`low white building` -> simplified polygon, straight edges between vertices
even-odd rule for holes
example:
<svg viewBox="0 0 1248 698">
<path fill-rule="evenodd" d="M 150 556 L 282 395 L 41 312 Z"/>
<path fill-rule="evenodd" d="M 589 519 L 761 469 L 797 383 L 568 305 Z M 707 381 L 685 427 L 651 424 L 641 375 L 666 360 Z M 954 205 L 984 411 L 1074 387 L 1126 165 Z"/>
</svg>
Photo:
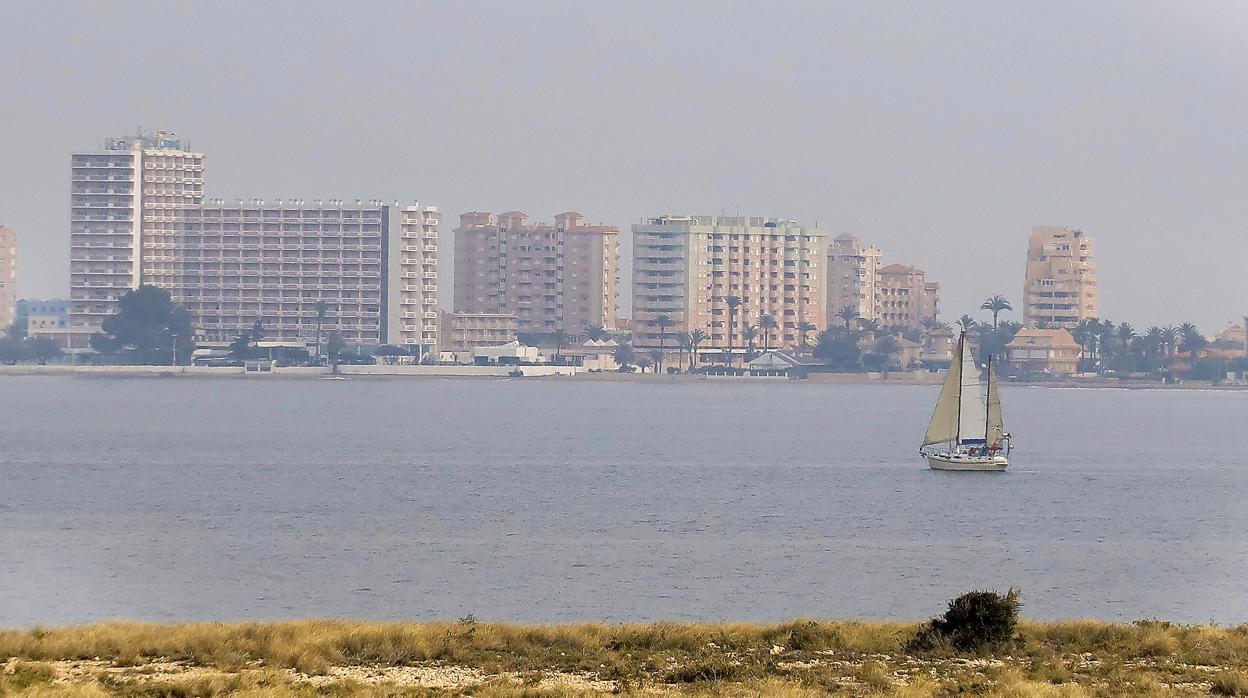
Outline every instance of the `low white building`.
<svg viewBox="0 0 1248 698">
<path fill-rule="evenodd" d="M 517 342 L 511 342 L 506 344 L 491 346 L 475 347 L 473 354 L 473 362 L 478 365 L 487 364 L 526 364 L 544 363 L 545 359 L 541 356 L 538 348 L 524 345 Z"/>
</svg>

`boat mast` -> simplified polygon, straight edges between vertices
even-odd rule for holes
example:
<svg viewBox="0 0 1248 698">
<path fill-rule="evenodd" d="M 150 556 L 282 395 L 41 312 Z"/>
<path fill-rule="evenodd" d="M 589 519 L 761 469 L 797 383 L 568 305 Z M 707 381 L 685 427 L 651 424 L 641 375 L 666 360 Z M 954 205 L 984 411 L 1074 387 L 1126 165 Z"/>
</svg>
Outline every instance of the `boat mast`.
<svg viewBox="0 0 1248 698">
<path fill-rule="evenodd" d="M 987 389 L 985 405 L 985 449 L 990 446 L 989 440 L 991 401 L 992 371 L 992 356 L 990 353 L 987 360 Z"/>
<path fill-rule="evenodd" d="M 962 393 L 962 378 L 960 370 L 959 375 L 959 383 L 957 393 L 957 427 L 954 434 L 953 442 L 955 446 L 960 444 L 961 409 Z M 961 370 L 964 366 L 965 338 L 965 329 L 960 333 L 958 349 L 958 359 Z"/>
</svg>

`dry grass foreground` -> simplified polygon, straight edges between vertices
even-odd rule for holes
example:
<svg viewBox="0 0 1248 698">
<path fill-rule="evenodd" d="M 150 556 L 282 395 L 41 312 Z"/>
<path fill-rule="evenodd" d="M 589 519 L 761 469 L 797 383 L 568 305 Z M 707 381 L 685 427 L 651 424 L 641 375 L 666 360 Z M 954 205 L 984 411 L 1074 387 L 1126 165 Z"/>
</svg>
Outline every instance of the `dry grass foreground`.
<svg viewBox="0 0 1248 698">
<path fill-rule="evenodd" d="M 529 626 L 478 623 L 470 618 L 458 623 L 365 623 L 331 620 L 266 623 L 168 625 L 117 623 L 62 628 L 0 631 L 0 697 L 116 696 L 166 698 L 225 696 L 475 696 L 481 698 L 535 698 L 618 694 L 642 696 L 950 696 L 971 695 L 1027 697 L 1248 695 L 1248 627 L 1181 626 L 1155 621 L 1126 625 L 1087 621 L 1021 624 L 1013 646 L 990 654 L 908 653 L 905 648 L 919 624 L 797 621 L 774 625 L 730 624 L 708 625 L 684 624 Z"/>
</svg>

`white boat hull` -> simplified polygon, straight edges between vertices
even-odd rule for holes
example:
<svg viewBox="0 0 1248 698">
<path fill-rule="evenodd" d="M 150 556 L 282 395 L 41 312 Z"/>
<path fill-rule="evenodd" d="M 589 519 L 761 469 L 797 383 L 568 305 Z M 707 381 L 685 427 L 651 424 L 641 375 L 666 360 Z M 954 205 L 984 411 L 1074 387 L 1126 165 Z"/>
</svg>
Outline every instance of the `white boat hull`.
<svg viewBox="0 0 1248 698">
<path fill-rule="evenodd" d="M 925 453 L 930 469 L 953 471 L 1004 471 L 1008 466 L 1008 458 L 1002 455 L 988 456 L 973 456 L 963 453 Z"/>
</svg>

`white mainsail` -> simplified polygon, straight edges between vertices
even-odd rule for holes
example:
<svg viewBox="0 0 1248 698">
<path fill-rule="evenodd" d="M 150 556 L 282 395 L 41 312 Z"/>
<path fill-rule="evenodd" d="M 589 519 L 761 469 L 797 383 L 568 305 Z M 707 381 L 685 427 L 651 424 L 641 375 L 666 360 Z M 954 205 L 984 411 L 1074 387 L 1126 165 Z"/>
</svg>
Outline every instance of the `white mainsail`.
<svg viewBox="0 0 1248 698">
<path fill-rule="evenodd" d="M 990 361 L 988 371 L 987 436 L 989 446 L 998 445 L 1002 442 L 1004 431 L 1000 397 L 996 377 L 996 372 Z"/>
<path fill-rule="evenodd" d="M 985 440 L 987 412 L 983 385 L 980 379 L 980 372 L 975 360 L 973 351 L 967 342 L 962 342 L 962 367 L 960 384 L 961 388 L 959 404 L 960 415 L 958 441 Z"/>
<path fill-rule="evenodd" d="M 962 360 L 954 360 L 950 365 L 947 376 L 940 393 L 927 431 L 921 445 L 925 446 L 937 443 L 952 442 L 958 438 L 959 402 L 963 364 Z M 957 347 L 957 357 L 963 353 L 964 338 L 960 336 Z"/>
</svg>

